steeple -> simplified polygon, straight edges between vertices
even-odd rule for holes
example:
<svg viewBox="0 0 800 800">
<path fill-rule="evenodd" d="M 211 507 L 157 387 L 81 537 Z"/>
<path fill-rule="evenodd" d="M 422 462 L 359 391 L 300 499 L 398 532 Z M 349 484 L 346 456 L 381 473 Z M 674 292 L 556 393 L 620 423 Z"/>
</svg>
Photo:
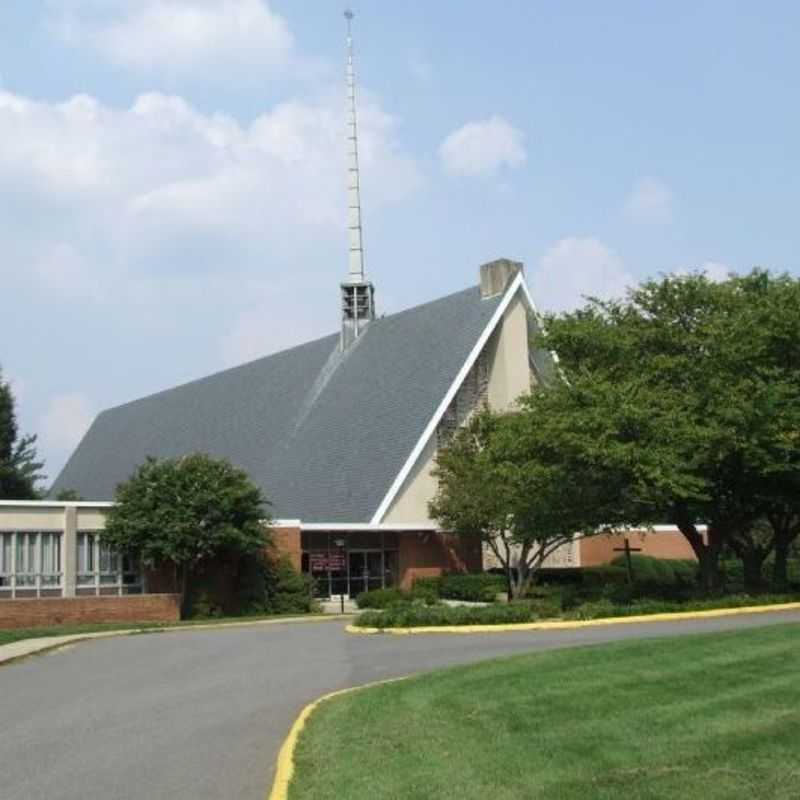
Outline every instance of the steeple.
<svg viewBox="0 0 800 800">
<path fill-rule="evenodd" d="M 348 220 L 349 258 L 347 279 L 341 284 L 342 310 L 342 323 L 341 344 L 342 350 L 350 345 L 375 317 L 374 302 L 374 287 L 365 277 L 362 236 L 356 105 L 352 31 L 353 12 L 348 9 L 344 13 L 347 24 L 346 49 L 347 53 L 346 70 L 347 93 L 348 195 Z"/>
</svg>

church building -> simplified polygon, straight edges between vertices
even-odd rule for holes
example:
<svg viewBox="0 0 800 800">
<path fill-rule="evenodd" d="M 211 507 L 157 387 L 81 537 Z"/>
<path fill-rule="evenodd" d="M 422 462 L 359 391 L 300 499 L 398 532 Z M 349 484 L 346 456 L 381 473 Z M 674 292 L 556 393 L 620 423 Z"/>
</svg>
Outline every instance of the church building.
<svg viewBox="0 0 800 800">
<path fill-rule="evenodd" d="M 437 446 L 481 404 L 505 409 L 543 377 L 547 359 L 529 348 L 537 319 L 520 263 L 503 259 L 481 266 L 479 285 L 393 315 L 377 316 L 375 287 L 365 274 L 362 237 L 357 115 L 351 24 L 352 14 L 348 11 L 346 53 L 349 254 L 347 273 L 339 288 L 341 330 L 331 335 L 101 413 L 57 479 L 50 493 L 70 489 L 91 500 L 112 501 L 116 485 L 127 479 L 148 456 L 164 458 L 199 452 L 226 459 L 245 470 L 271 503 L 275 540 L 299 567 L 313 576 L 321 594 L 354 596 L 364 590 L 396 585 L 409 587 L 416 576 L 440 574 L 444 570 L 481 570 L 481 544 L 441 533 L 429 517 L 427 504 L 437 489 L 431 471 Z"/>
<path fill-rule="evenodd" d="M 55 482 L 52 495 L 68 488 L 91 500 L 112 501 L 116 485 L 126 480 L 148 456 L 167 458 L 198 451 L 225 458 L 246 471 L 270 501 L 277 543 L 303 569 L 313 575 L 322 594 L 354 596 L 363 590 L 394 585 L 409 586 L 415 577 L 456 570 L 482 570 L 481 544 L 439 532 L 426 507 L 437 487 L 431 472 L 437 447 L 480 405 L 505 409 L 544 378 L 550 358 L 529 346 L 537 320 L 519 262 L 500 260 L 481 266 L 479 285 L 395 314 L 375 318 L 375 293 L 355 258 L 355 269 L 341 287 L 342 323 L 340 332 L 100 413 Z"/>
<path fill-rule="evenodd" d="M 350 14 L 347 20 L 347 109 L 349 261 L 346 275 L 332 301 L 340 303 L 341 329 L 328 336 L 105 411 L 98 416 L 50 489 L 51 498 L 68 489 L 87 499 L 81 502 L 0 502 L 0 601 L 0 628 L 12 617 L 11 606 L 46 600 L 145 596 L 159 589 L 102 544 L 103 519 L 118 484 L 127 480 L 147 457 L 168 458 L 199 452 L 226 459 L 245 470 L 270 502 L 274 542 L 299 568 L 313 576 L 320 595 L 353 597 L 364 590 L 390 586 L 410 587 L 416 577 L 484 568 L 480 542 L 442 533 L 428 514 L 428 503 L 437 489 L 432 469 L 437 448 L 480 405 L 506 409 L 546 376 L 550 357 L 530 349 L 537 316 L 519 263 L 504 258 L 481 266 L 478 285 L 392 315 L 377 315 L 378 294 L 365 273 L 362 240 L 357 118 Z"/>
<path fill-rule="evenodd" d="M 347 21 L 347 113 L 349 263 L 338 293 L 342 326 L 330 335 L 100 413 L 53 485 L 50 496 L 71 489 L 86 501 L 0 501 L 0 602 L 0 628 L 41 623 L 175 617 L 178 612 L 174 594 L 158 594 L 160 587 L 102 544 L 103 519 L 118 486 L 149 456 L 167 458 L 200 452 L 226 459 L 245 470 L 271 504 L 273 541 L 301 570 L 313 576 L 319 595 L 356 597 L 362 591 L 391 586 L 410 587 L 416 578 L 456 571 L 481 571 L 485 565 L 480 541 L 441 532 L 427 510 L 437 488 L 432 472 L 436 452 L 479 406 L 506 410 L 553 373 L 552 356 L 534 348 L 538 317 L 519 262 L 503 258 L 480 266 L 478 285 L 388 316 L 375 313 L 379 296 L 366 276 L 363 256 L 353 49 Z M 561 565 L 578 566 L 582 561 L 578 544 L 559 555 Z"/>
</svg>

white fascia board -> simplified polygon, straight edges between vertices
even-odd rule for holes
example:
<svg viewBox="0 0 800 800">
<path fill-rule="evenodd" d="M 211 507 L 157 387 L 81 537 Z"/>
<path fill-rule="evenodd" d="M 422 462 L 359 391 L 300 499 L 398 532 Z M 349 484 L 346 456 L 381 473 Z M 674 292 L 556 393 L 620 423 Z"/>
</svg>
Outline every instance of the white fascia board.
<svg viewBox="0 0 800 800">
<path fill-rule="evenodd" d="M 397 523 L 399 524 L 383 523 L 301 523 L 300 527 L 304 531 L 372 531 L 376 532 L 385 531 L 436 531 L 441 530 L 433 523 L 428 521 L 415 524 L 409 523 Z"/>
<path fill-rule="evenodd" d="M 0 507 L 43 508 L 64 508 L 68 507 L 85 508 L 109 508 L 114 505 L 114 501 L 61 501 L 39 500 L 0 500 Z"/>
<path fill-rule="evenodd" d="M 677 525 L 663 524 L 649 526 L 627 526 L 610 532 L 612 533 L 621 532 L 641 533 L 645 534 L 650 533 L 675 533 L 683 535 Z M 698 532 L 703 533 L 707 531 L 707 525 L 699 524 L 695 526 Z"/>
<path fill-rule="evenodd" d="M 268 524 L 272 527 L 301 527 L 301 519 L 271 519 Z"/>
<path fill-rule="evenodd" d="M 520 287 L 525 285 L 523 274 L 519 272 L 507 289 L 504 296 L 448 390 L 388 491 L 371 519 L 371 524 L 378 525 L 385 515 L 434 432 L 442 417 L 458 391 L 466 376 L 474 364 Z"/>
</svg>

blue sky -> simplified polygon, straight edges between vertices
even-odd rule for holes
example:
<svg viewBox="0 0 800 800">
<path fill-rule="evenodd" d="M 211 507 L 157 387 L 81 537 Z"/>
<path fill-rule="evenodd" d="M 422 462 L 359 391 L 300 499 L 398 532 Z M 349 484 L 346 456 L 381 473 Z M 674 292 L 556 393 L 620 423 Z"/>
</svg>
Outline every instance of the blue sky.
<svg viewBox="0 0 800 800">
<path fill-rule="evenodd" d="M 338 282 L 346 270 L 343 87 L 344 26 L 341 2 L 258 0 L 35 0 L 3 4 L 0 16 L 0 219 L 3 312 L 0 365 L 16 390 L 23 429 L 37 434 L 52 479 L 99 410 L 330 332 L 338 327 Z M 365 1 L 355 4 L 366 262 L 381 312 L 389 313 L 475 283 L 479 263 L 503 255 L 523 260 L 536 301 L 545 309 L 573 308 L 584 294 L 615 295 L 636 280 L 663 272 L 701 268 L 716 276 L 761 265 L 797 274 L 800 114 L 798 104 L 800 6 L 795 3 L 676 2 L 403 2 Z"/>
</svg>

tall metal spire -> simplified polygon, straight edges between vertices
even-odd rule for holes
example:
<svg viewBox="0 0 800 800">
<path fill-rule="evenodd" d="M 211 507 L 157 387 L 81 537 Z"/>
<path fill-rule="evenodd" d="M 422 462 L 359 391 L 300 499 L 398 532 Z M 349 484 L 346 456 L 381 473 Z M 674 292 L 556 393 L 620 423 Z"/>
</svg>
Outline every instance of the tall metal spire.
<svg viewBox="0 0 800 800">
<path fill-rule="evenodd" d="M 374 287 L 365 277 L 362 235 L 356 103 L 352 31 L 353 12 L 348 9 L 344 13 L 347 25 L 346 51 L 347 109 L 346 117 L 348 156 L 348 226 L 349 254 L 347 279 L 341 284 L 342 302 L 342 323 L 341 346 L 344 350 L 357 338 L 375 317 L 374 302 Z"/>
<path fill-rule="evenodd" d="M 349 237 L 349 280 L 364 280 L 364 263 L 362 237 L 358 151 L 357 121 L 352 31 L 352 21 L 354 17 L 352 10 L 348 9 L 344 13 L 347 26 L 347 37 L 346 41 L 347 53 L 346 69 L 347 91 L 348 192 L 349 210 L 348 217 Z"/>
</svg>

